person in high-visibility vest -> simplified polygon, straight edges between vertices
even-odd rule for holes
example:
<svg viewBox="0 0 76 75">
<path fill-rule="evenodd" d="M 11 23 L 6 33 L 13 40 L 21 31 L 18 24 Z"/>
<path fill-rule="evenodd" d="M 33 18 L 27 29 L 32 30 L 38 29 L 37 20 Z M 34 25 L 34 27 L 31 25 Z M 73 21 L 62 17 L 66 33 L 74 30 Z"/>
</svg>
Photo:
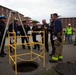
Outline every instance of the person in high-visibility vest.
<svg viewBox="0 0 76 75">
<path fill-rule="evenodd" d="M 72 41 L 73 29 L 71 25 L 72 24 L 68 24 L 67 32 L 68 38 L 68 43 L 71 44 L 72 42 Z"/>
<path fill-rule="evenodd" d="M 64 31 L 65 37 L 65 43 L 67 40 L 67 30 L 68 26 L 67 25 Z"/>
<path fill-rule="evenodd" d="M 76 46 L 76 28 L 74 29 L 75 35 L 75 39 L 74 46 Z"/>
</svg>

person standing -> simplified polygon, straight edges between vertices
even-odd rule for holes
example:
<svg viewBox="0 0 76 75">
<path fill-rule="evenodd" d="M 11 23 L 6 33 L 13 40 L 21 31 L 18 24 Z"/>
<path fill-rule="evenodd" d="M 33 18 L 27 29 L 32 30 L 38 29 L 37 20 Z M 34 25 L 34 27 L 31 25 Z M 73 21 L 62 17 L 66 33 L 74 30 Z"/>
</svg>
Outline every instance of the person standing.
<svg viewBox="0 0 76 75">
<path fill-rule="evenodd" d="M 76 27 L 74 30 L 75 33 L 75 37 L 74 46 L 76 46 Z"/>
<path fill-rule="evenodd" d="M 72 42 L 72 41 L 73 29 L 71 26 L 71 24 L 68 24 L 67 33 L 68 39 L 68 43 L 71 44 Z"/>
<path fill-rule="evenodd" d="M 45 32 L 45 46 L 46 52 L 49 52 L 48 41 L 48 31 L 49 25 L 47 24 L 45 19 L 43 19 L 42 22 L 43 24 L 41 28 L 43 32 L 44 30 Z M 43 38 L 42 41 L 43 43 Z M 43 37 L 43 34 L 42 35 Z"/>
<path fill-rule="evenodd" d="M 67 25 L 64 31 L 65 39 L 65 43 L 67 40 L 67 31 L 68 27 Z"/>
<path fill-rule="evenodd" d="M 59 14 L 55 13 L 52 15 L 52 19 L 54 22 L 54 33 L 53 37 L 54 43 L 55 49 L 56 47 L 55 53 L 52 57 L 50 61 L 49 59 L 49 62 L 58 62 L 58 60 L 62 60 L 63 59 L 62 52 L 63 45 L 62 44 L 62 30 L 63 30 L 61 21 L 60 20 L 58 17 L 58 15 Z"/>
<path fill-rule="evenodd" d="M 19 26 L 19 31 L 20 31 L 20 34 L 21 36 L 27 36 L 28 35 L 28 32 L 30 30 L 30 27 L 28 25 L 26 25 L 26 20 L 22 21 L 23 22 L 24 30 L 25 30 L 25 32 L 23 31 L 22 25 Z M 22 41 L 22 48 L 25 49 L 25 45 L 23 45 L 25 43 L 25 40 L 26 40 L 26 43 L 28 43 L 29 42 L 28 37 L 21 37 L 21 41 Z M 28 46 L 28 49 L 30 49 L 30 46 Z M 25 32 L 27 32 L 25 33 Z"/>
<path fill-rule="evenodd" d="M 4 57 L 5 55 L 8 55 L 4 52 L 4 45 L 5 45 L 6 34 L 5 37 L 3 36 L 4 35 L 5 27 L 6 27 L 5 20 L 6 19 L 5 16 L 0 16 L 0 46 L 2 46 L 2 48 L 1 48 L 0 57 Z M 3 40 L 3 37 L 4 37 L 4 40 Z M 2 41 L 4 42 L 2 43 Z M 3 44 L 1 45 L 1 44 Z"/>
<path fill-rule="evenodd" d="M 52 48 L 52 54 L 50 54 L 50 56 L 54 55 L 55 51 L 54 42 L 53 38 L 54 32 L 53 34 L 54 29 L 53 31 L 54 25 L 54 21 L 51 21 L 50 30 L 49 29 L 50 33 L 50 37 Z"/>
<path fill-rule="evenodd" d="M 38 31 L 39 30 L 37 25 L 38 21 L 32 21 L 33 24 L 32 31 Z M 34 42 L 38 42 L 38 40 L 36 40 L 36 36 L 37 34 L 36 33 L 32 33 L 33 41 Z M 38 46 L 38 50 L 40 50 L 40 48 L 39 44 L 35 44 L 33 49 L 36 49 Z"/>
<path fill-rule="evenodd" d="M 17 37 L 18 25 L 18 20 L 16 19 L 15 18 L 14 22 L 11 23 L 8 28 L 8 32 L 13 32 L 13 30 L 16 34 Z M 10 40 L 10 44 L 13 44 L 13 38 L 11 37 Z M 10 52 L 12 53 L 13 52 L 13 48 L 11 46 L 10 48 Z M 9 36 L 13 36 L 12 34 Z"/>
<path fill-rule="evenodd" d="M 18 20 L 16 20 L 18 19 L 14 20 L 14 22 L 10 23 L 8 30 L 10 32 L 14 32 L 12 31 L 16 32 L 16 36 L 17 35 L 18 27 Z"/>
</svg>

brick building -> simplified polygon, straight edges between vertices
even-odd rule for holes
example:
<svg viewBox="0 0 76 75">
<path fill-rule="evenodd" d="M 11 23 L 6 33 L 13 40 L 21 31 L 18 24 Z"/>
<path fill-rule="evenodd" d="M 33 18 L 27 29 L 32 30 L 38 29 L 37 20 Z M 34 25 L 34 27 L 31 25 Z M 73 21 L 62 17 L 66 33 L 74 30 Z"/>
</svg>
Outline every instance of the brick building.
<svg viewBox="0 0 76 75">
<path fill-rule="evenodd" d="M 62 22 L 62 24 L 64 28 L 70 23 L 72 26 L 72 27 L 76 28 L 76 17 L 60 17 L 60 18 Z"/>
<path fill-rule="evenodd" d="M 62 24 L 64 28 L 70 23 L 72 26 L 72 27 L 76 28 L 76 17 L 59 17 L 61 20 Z M 51 16 L 53 15 L 50 15 L 50 23 L 51 21 Z"/>
<path fill-rule="evenodd" d="M 24 17 L 24 20 L 26 20 L 26 24 L 32 26 L 32 22 L 31 24 L 32 19 L 29 17 Z"/>
<path fill-rule="evenodd" d="M 8 8 L 0 5 L 0 15 L 4 15 L 6 18 L 6 23 L 10 12 L 14 11 L 14 10 Z M 20 13 L 19 12 L 16 11 L 14 12 L 17 19 L 18 17 L 18 13 L 19 13 L 19 14 L 22 20 L 24 17 L 24 15 Z M 11 14 L 11 16 L 10 23 L 12 20 L 12 15 L 14 14 Z"/>
</svg>

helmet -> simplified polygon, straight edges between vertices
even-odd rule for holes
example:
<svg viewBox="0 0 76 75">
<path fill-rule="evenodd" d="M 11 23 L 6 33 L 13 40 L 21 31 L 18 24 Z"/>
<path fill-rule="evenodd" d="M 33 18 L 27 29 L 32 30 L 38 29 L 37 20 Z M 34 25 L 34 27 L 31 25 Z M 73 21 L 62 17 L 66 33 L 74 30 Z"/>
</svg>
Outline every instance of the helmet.
<svg viewBox="0 0 76 75">
<path fill-rule="evenodd" d="M 69 26 L 71 26 L 70 22 L 68 25 Z"/>
</svg>

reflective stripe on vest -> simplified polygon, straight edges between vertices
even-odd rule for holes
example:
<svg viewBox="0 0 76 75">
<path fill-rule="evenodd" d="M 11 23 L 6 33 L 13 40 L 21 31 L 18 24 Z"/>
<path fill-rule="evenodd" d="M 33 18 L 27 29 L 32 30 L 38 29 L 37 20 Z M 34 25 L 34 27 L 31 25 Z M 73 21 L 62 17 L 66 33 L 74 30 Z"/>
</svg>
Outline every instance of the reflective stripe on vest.
<svg viewBox="0 0 76 75">
<path fill-rule="evenodd" d="M 65 30 L 65 34 L 67 34 L 67 27 Z"/>
</svg>

